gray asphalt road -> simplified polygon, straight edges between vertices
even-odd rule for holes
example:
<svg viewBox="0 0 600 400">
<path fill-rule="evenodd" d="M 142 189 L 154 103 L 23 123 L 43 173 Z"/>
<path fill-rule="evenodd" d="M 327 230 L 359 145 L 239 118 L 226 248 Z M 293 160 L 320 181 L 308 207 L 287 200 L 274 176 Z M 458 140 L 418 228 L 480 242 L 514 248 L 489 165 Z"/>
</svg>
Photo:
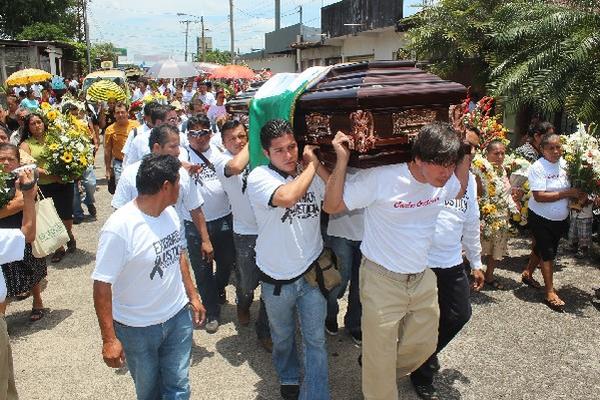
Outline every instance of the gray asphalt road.
<svg viewBox="0 0 600 400">
<path fill-rule="evenodd" d="M 507 291 L 486 291 L 473 295 L 473 317 L 460 335 L 440 355 L 442 368 L 435 381 L 446 399 L 596 399 L 600 397 L 600 304 L 593 299 L 593 288 L 600 286 L 600 272 L 597 261 L 578 261 L 562 252 L 555 277 L 556 286 L 567 305 L 565 314 L 556 314 L 541 303 L 542 294 L 520 284 L 519 272 L 526 259 L 528 241 L 517 237 L 510 242 L 510 257 L 501 263 L 497 274 Z M 11 304 L 6 314 L 13 348 L 17 386 L 22 399 L 135 399 L 132 381 L 126 370 L 112 370 L 105 366 L 100 355 L 101 341 L 93 307 L 90 275 L 93 269 L 99 230 L 111 211 L 110 197 L 101 179 L 97 195 L 98 221 L 75 226 L 78 250 L 58 264 L 49 266 L 48 285 L 43 294 L 47 314 L 40 322 L 30 323 L 28 319 L 31 300 Z M 237 328 L 233 288 L 228 286 L 229 304 L 224 306 L 222 325 L 214 336 L 198 329 L 194 334 L 193 362 L 190 372 L 194 399 L 278 399 L 278 386 L 269 355 L 258 345 L 252 328 Z M 356 360 L 360 351 L 341 328 L 339 336 L 328 339 L 332 399 L 361 399 L 360 373 Z M 399 383 L 400 399 L 417 399 L 405 377 Z M 99 167 L 96 171 L 101 178 L 104 172 Z M 253 318 L 258 305 L 254 302 Z"/>
</svg>

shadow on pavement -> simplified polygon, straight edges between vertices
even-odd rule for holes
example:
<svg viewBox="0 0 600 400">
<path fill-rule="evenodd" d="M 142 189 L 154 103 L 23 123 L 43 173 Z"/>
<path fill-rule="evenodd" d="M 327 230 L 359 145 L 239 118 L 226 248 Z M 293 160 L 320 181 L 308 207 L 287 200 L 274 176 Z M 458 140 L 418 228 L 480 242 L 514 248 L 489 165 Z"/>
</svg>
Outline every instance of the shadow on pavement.
<svg viewBox="0 0 600 400">
<path fill-rule="evenodd" d="M 54 328 L 63 321 L 69 317 L 70 317 L 73 311 L 68 309 L 44 309 L 45 316 L 40 320 L 32 323 L 29 319 L 30 311 L 23 311 L 13 314 L 8 314 L 6 317 L 9 335 L 14 339 L 19 338 L 23 338 L 42 330 L 50 330 Z"/>
<path fill-rule="evenodd" d="M 462 398 L 460 392 L 454 386 L 457 381 L 461 383 L 466 385 L 470 384 L 469 378 L 464 375 L 459 371 L 455 369 L 444 369 L 439 372 L 435 378 L 435 384 L 443 399 L 452 400 L 457 400 Z"/>
<path fill-rule="evenodd" d="M 572 314 L 579 317 L 584 317 L 584 309 L 588 308 L 593 299 L 593 295 L 578 288 L 571 285 L 567 285 L 558 288 L 557 292 L 560 297 L 565 303 L 564 309 L 565 313 Z M 537 290 L 527 287 L 522 287 L 514 291 L 515 297 L 526 302 L 535 303 L 539 303 L 543 305 L 544 296 L 543 287 L 541 290 Z"/>
<path fill-rule="evenodd" d="M 498 303 L 498 301 L 492 297 L 485 293 L 481 291 L 477 292 L 472 292 L 470 298 L 472 304 L 483 305 L 494 304 Z"/>
<path fill-rule="evenodd" d="M 68 253 L 60 262 L 56 263 L 51 263 L 51 256 L 47 257 L 47 262 L 48 266 L 58 270 L 70 269 L 80 267 L 94 262 L 96 257 L 96 253 L 89 252 L 89 251 L 78 248 L 74 253 Z"/>
<path fill-rule="evenodd" d="M 214 356 L 214 352 L 210 352 L 205 348 L 196 344 L 195 340 L 193 340 L 192 345 L 192 360 L 191 365 L 192 367 L 200 363 L 206 358 L 210 358 Z"/>
</svg>

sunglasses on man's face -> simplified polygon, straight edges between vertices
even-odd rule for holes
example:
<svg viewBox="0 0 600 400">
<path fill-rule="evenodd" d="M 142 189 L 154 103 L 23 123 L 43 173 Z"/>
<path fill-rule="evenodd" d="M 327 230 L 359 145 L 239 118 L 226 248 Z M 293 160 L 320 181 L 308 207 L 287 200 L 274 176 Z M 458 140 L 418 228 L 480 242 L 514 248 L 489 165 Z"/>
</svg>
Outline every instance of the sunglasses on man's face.
<svg viewBox="0 0 600 400">
<path fill-rule="evenodd" d="M 188 136 L 193 137 L 201 137 L 207 135 L 211 133 L 211 130 L 209 129 L 202 129 L 200 130 L 188 130 Z"/>
</svg>

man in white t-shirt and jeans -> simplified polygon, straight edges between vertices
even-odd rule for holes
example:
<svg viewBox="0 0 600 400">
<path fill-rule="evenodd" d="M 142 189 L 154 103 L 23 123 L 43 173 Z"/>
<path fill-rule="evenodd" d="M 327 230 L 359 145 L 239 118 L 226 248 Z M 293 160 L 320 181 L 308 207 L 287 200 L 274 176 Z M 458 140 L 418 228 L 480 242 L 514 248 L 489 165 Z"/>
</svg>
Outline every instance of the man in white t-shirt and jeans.
<svg viewBox="0 0 600 400">
<path fill-rule="evenodd" d="M 94 281 L 94 302 L 103 342 L 102 354 L 106 364 L 113 368 L 120 368 L 126 360 L 135 385 L 138 399 L 178 398 L 190 399 L 189 370 L 191 356 L 193 324 L 199 325 L 204 318 L 204 310 L 192 281 L 189 266 L 181 251 L 180 223 L 176 212 L 172 206 L 176 203 L 179 193 L 179 170 L 182 164 L 173 156 L 151 154 L 141 162 L 136 180 L 138 195 L 135 199 L 113 213 L 101 230 L 95 268 L 92 277 Z"/>
<path fill-rule="evenodd" d="M 427 267 L 427 255 L 435 229 L 437 217 L 446 200 L 463 196 L 468 174 L 468 163 L 462 163 L 458 171 L 457 164 L 461 156 L 461 139 L 448 123 L 433 123 L 422 128 L 412 146 L 412 162 L 363 169 L 344 186 L 350 151 L 347 146 L 351 139 L 339 131 L 332 143 L 337 155 L 337 162 L 327 184 L 324 206 L 326 212 L 335 214 L 349 210 L 365 208 L 364 233 L 361 249 L 364 256 L 360 270 L 360 289 L 362 308 L 362 384 L 364 397 L 368 400 L 380 399 L 393 400 L 398 399 L 397 376 L 404 376 L 419 367 L 436 349 L 439 314 L 435 274 Z M 455 170 L 462 180 L 456 179 Z"/>
<path fill-rule="evenodd" d="M 37 190 L 33 171 L 24 171 L 19 174 L 19 178 L 15 185 L 23 194 L 23 215 L 21 229 L 0 229 L 0 264 L 18 261 L 23 259 L 25 251 L 25 245 L 34 241 L 36 233 L 35 202 Z M 0 316 L 0 399 L 17 400 L 18 396 L 15 384 L 11 346 L 4 314 L 4 307 L 1 307 Z M 0 306 L 5 302 L 7 291 L 4 275 L 0 272 Z"/>
<path fill-rule="evenodd" d="M 221 132 L 223 145 L 228 150 L 214 162 L 216 174 L 229 198 L 232 207 L 233 223 L 233 236 L 236 258 L 236 289 L 238 322 L 243 326 L 247 326 L 250 321 L 250 307 L 254 299 L 254 292 L 259 283 L 259 272 L 256 262 L 255 246 L 258 233 L 258 228 L 248 195 L 247 184 L 248 176 L 250 172 L 249 163 L 248 136 L 244 125 L 236 120 L 231 120 L 222 125 Z M 269 353 L 272 349 L 268 320 L 262 296 L 255 327 L 259 342 Z"/>
<path fill-rule="evenodd" d="M 321 205 L 324 192 L 324 181 L 329 175 L 314 153 L 315 146 L 306 146 L 303 155 L 304 169 L 298 172 L 298 148 L 290 123 L 284 120 L 271 120 L 262 127 L 260 138 L 262 147 L 271 164 L 257 167 L 248 176 L 249 198 L 255 214 L 258 227 L 258 235 L 256 243 L 256 262 L 261 272 L 261 291 L 269 319 L 273 344 L 272 358 L 280 383 L 280 391 L 283 399 L 324 400 L 329 399 L 328 366 L 324 325 L 326 314 L 326 301 L 318 288 L 310 285 L 304 276 L 319 256 L 323 248 L 320 226 Z M 304 379 L 300 388 L 300 367 L 295 340 L 297 314 L 299 320 L 303 343 Z"/>
</svg>

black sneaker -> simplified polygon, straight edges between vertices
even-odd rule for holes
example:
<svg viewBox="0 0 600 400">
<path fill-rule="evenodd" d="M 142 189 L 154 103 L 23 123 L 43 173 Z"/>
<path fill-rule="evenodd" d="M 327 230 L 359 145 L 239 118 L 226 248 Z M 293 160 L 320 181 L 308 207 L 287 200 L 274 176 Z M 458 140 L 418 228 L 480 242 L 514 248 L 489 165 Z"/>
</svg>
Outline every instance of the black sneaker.
<svg viewBox="0 0 600 400">
<path fill-rule="evenodd" d="M 436 357 L 435 355 L 431 364 L 432 369 L 436 372 L 438 372 L 441 368 L 437 354 Z"/>
<path fill-rule="evenodd" d="M 300 391 L 300 386 L 298 385 L 281 385 L 280 388 L 280 393 L 283 399 L 286 400 L 298 400 Z"/>
<path fill-rule="evenodd" d="M 419 398 L 426 400 L 440 400 L 441 398 L 435 387 L 431 384 L 427 385 L 413 385 L 416 392 Z"/>
<path fill-rule="evenodd" d="M 97 217 L 97 211 L 95 206 L 94 205 L 90 205 L 87 207 L 90 215 L 95 218 Z"/>
<path fill-rule="evenodd" d="M 226 295 L 225 291 L 221 292 L 220 292 L 218 296 L 218 301 L 220 305 L 225 305 L 223 304 L 227 303 Z"/>
<path fill-rule="evenodd" d="M 336 336 L 338 334 L 339 330 L 337 321 L 333 320 L 333 321 L 326 320 L 325 323 L 325 329 L 328 334 L 332 336 Z"/>
<path fill-rule="evenodd" d="M 361 345 L 362 343 L 362 331 L 352 331 L 351 330 L 350 335 L 353 341 L 356 345 Z"/>
<path fill-rule="evenodd" d="M 73 220 L 73 224 L 77 225 L 81 224 L 84 220 L 84 218 L 74 218 Z"/>
</svg>

